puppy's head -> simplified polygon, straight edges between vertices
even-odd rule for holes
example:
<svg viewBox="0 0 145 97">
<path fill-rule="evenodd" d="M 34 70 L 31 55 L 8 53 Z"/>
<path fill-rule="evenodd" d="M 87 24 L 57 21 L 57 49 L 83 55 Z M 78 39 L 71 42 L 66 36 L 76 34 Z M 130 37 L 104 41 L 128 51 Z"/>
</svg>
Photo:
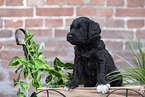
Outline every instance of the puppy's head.
<svg viewBox="0 0 145 97">
<path fill-rule="evenodd" d="M 86 17 L 80 17 L 76 19 L 75 19 L 70 26 L 70 31 L 67 35 L 67 41 L 74 45 L 85 45 L 89 43 L 98 39 L 100 39 L 100 35 L 101 31 L 99 24 L 93 21 Z"/>
</svg>

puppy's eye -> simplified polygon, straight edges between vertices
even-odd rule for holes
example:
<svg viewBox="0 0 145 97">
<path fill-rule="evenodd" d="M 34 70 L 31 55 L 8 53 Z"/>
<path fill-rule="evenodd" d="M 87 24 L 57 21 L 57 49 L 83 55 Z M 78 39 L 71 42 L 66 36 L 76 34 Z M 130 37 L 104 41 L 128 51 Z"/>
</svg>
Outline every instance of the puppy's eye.
<svg viewBox="0 0 145 97">
<path fill-rule="evenodd" d="M 83 31 L 83 28 L 81 27 L 77 29 L 79 30 L 77 31 Z"/>
</svg>

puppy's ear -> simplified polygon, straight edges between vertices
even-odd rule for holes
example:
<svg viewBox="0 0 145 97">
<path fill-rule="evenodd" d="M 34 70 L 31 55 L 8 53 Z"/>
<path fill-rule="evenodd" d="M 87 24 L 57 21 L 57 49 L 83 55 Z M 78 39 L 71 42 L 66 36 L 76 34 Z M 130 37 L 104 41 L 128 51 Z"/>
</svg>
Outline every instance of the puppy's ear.
<svg viewBox="0 0 145 97">
<path fill-rule="evenodd" d="M 88 35 L 90 40 L 91 38 L 91 40 L 95 38 L 100 38 L 101 29 L 98 23 L 93 21 L 91 21 L 89 27 L 89 34 Z"/>
</svg>

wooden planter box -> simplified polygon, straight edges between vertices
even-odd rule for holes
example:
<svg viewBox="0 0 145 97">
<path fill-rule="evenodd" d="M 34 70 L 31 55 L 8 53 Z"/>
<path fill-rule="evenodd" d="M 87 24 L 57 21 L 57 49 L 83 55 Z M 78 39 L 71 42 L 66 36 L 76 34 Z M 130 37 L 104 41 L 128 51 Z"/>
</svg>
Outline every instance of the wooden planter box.
<svg viewBox="0 0 145 97">
<path fill-rule="evenodd" d="M 109 93 L 117 89 L 124 88 L 132 89 L 137 91 L 141 93 L 141 94 L 145 96 L 145 85 L 125 85 L 121 87 L 110 87 L 109 92 L 106 94 L 101 94 L 96 92 L 96 87 L 79 87 L 75 89 L 74 89 L 71 91 L 66 91 L 62 88 L 48 88 L 44 87 L 37 90 L 39 91 L 49 89 L 54 89 L 62 93 L 67 97 L 106 97 L 108 94 Z M 116 91 L 112 94 L 111 93 L 109 97 L 126 97 L 126 90 L 120 90 Z M 136 93 L 137 92 L 131 91 L 129 90 L 128 93 L 128 97 L 142 97 L 140 96 Z M 49 93 L 50 97 L 62 97 L 61 95 L 53 91 L 49 91 Z M 38 97 L 47 97 L 46 94 L 47 96 L 47 92 L 40 92 L 42 93 L 38 94 Z"/>
</svg>

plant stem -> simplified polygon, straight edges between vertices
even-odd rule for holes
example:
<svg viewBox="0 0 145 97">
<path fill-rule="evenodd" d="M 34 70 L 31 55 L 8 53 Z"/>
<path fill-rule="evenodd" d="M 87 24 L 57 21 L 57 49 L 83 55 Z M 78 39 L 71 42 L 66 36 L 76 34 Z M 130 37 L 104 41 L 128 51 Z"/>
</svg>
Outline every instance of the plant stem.
<svg viewBox="0 0 145 97">
<path fill-rule="evenodd" d="M 29 82 L 30 73 L 28 73 L 28 75 L 26 79 L 27 79 L 28 87 L 26 90 L 27 97 L 29 97 L 28 92 L 30 87 Z"/>
</svg>

